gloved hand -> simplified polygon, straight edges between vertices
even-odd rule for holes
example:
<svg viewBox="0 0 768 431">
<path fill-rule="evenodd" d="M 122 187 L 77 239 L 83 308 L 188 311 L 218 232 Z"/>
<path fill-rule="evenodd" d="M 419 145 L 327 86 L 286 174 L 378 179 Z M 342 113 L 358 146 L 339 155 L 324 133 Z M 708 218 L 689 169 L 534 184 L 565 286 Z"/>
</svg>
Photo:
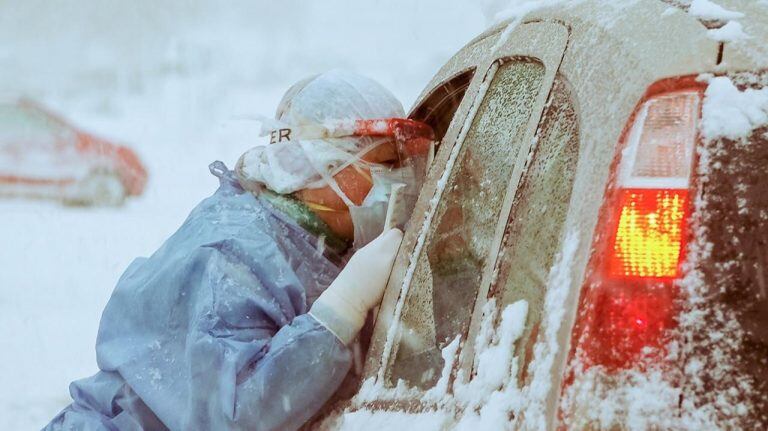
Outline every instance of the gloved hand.
<svg viewBox="0 0 768 431">
<path fill-rule="evenodd" d="M 381 301 L 403 234 L 399 229 L 391 229 L 378 237 L 355 253 L 336 279 L 320 296 L 311 307 L 310 314 L 339 338 L 343 343 L 348 344 L 353 340 L 364 324 L 367 312 Z"/>
</svg>

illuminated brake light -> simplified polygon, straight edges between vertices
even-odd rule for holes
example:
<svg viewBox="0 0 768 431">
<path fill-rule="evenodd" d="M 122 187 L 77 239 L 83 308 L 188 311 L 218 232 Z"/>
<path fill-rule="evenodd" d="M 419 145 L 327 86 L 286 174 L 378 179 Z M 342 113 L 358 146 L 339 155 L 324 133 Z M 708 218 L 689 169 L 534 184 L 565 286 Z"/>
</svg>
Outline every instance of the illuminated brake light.
<svg viewBox="0 0 768 431">
<path fill-rule="evenodd" d="M 590 273 L 583 291 L 574 332 L 574 357 L 585 367 L 600 365 L 610 372 L 633 367 L 647 352 L 663 352 L 667 331 L 676 325 L 676 290 L 674 282 L 678 275 L 686 238 L 685 227 L 690 204 L 689 191 L 700 112 L 701 92 L 696 89 L 662 94 L 651 97 L 640 106 L 622 145 L 613 188 L 608 190 L 593 250 Z"/>
<path fill-rule="evenodd" d="M 684 219 L 688 202 L 688 190 L 624 189 L 619 191 L 618 204 L 619 219 L 609 254 L 609 275 L 619 277 L 647 277 L 664 278 L 677 276 L 683 238 Z"/>
<path fill-rule="evenodd" d="M 678 275 L 680 253 L 683 246 L 683 231 L 688 200 L 688 192 L 699 119 L 700 92 L 695 91 L 683 91 L 654 97 L 643 104 L 628 137 L 619 167 L 614 213 L 617 220 L 611 239 L 608 261 L 608 275 L 614 277 L 672 278 Z"/>
</svg>

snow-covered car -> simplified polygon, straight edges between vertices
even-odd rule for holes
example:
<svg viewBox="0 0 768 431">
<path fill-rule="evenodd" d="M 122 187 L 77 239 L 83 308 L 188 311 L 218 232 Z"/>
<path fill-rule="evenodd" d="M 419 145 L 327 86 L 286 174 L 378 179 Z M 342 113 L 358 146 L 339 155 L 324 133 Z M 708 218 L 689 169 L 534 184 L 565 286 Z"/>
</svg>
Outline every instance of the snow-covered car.
<svg viewBox="0 0 768 431">
<path fill-rule="evenodd" d="M 137 155 L 130 148 L 114 144 L 77 128 L 38 104 L 23 98 L 18 101 L 0 103 L 0 196 L 19 196 L 60 200 L 69 204 L 100 205 L 119 205 L 128 196 L 141 195 L 147 180 L 147 173 Z"/>
<path fill-rule="evenodd" d="M 768 429 L 768 4 L 758 1 L 696 1 L 621 0 L 561 2 L 500 23 L 467 44 L 439 71 L 416 102 L 410 117 L 431 124 L 442 141 L 408 227 L 376 321 L 362 374 L 363 383 L 351 400 L 333 405 L 317 423 L 329 429 Z"/>
</svg>

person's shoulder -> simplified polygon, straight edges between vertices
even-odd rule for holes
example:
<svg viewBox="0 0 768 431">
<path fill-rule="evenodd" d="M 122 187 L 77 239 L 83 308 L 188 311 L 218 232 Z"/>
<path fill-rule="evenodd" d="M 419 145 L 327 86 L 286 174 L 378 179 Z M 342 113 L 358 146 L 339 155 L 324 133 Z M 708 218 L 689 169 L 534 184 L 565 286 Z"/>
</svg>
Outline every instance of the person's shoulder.
<svg viewBox="0 0 768 431">
<path fill-rule="evenodd" d="M 191 214 L 200 213 L 220 212 L 229 210 L 232 211 L 243 209 L 255 210 L 259 203 L 253 194 L 243 189 L 240 185 L 233 171 L 229 170 L 223 162 L 219 161 L 215 161 L 209 165 L 209 169 L 212 174 L 219 179 L 219 186 L 212 195 L 202 200 L 195 208 Z"/>
<path fill-rule="evenodd" d="M 226 235 L 239 229 L 255 229 L 265 215 L 265 209 L 262 203 L 251 193 L 243 189 L 239 184 L 232 171 L 228 170 L 222 162 L 215 162 L 210 165 L 211 172 L 218 178 L 220 183 L 217 189 L 209 196 L 201 200 L 191 211 L 175 236 L 188 237 L 206 237 Z"/>
</svg>

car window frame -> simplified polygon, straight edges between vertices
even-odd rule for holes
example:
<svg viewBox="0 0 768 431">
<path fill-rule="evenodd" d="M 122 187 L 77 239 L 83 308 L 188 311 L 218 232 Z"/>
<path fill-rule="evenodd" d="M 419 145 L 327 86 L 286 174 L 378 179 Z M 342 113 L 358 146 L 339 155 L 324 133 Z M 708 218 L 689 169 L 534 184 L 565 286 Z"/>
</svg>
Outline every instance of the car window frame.
<svg viewBox="0 0 768 431">
<path fill-rule="evenodd" d="M 498 33 L 481 40 L 471 43 L 451 59 L 436 75 L 448 77 L 429 87 L 418 100 L 416 106 L 419 106 L 434 89 L 445 84 L 452 78 L 469 69 L 476 69 L 462 100 L 440 145 L 429 170 L 428 175 L 408 224 L 409 228 L 404 233 L 404 237 L 397 256 L 380 307 L 375 311 L 376 317 L 369 349 L 366 356 L 363 379 L 374 377 L 380 365 L 381 354 L 387 338 L 387 324 L 383 319 L 394 314 L 400 295 L 400 284 L 395 281 L 404 279 L 410 260 L 410 252 L 415 246 L 420 232 L 424 214 L 428 209 L 439 177 L 438 172 L 444 169 L 451 151 L 456 142 L 462 125 L 466 122 L 472 106 L 479 93 L 485 72 L 479 73 L 481 65 L 486 60 L 486 56 L 478 58 L 470 55 L 465 56 L 461 53 L 466 50 L 491 50 L 498 39 Z"/>
<path fill-rule="evenodd" d="M 509 250 L 517 245 L 508 238 L 518 207 L 521 193 L 525 192 L 526 183 L 530 180 L 531 168 L 536 162 L 543 144 L 557 144 L 552 142 L 543 142 L 541 132 L 547 119 L 545 110 L 538 125 L 534 142 L 526 156 L 526 163 L 522 177 L 513 197 L 514 201 L 507 221 L 498 256 L 493 269 L 494 277 L 491 282 L 486 301 L 495 300 L 496 306 L 502 309 L 517 302 L 504 303 L 503 299 L 506 295 L 507 285 L 507 280 L 500 278 L 502 273 L 502 266 L 507 265 L 505 258 L 510 257 Z M 565 144 L 573 151 L 572 160 L 575 165 L 570 178 L 564 210 L 560 224 L 560 231 L 557 235 L 557 241 L 553 246 L 554 254 L 553 259 L 546 269 L 548 274 L 551 269 L 557 262 L 557 254 L 561 252 L 567 232 L 568 220 L 573 193 L 581 147 L 580 122 L 579 114 L 572 86 L 565 77 L 558 73 L 547 101 L 547 110 L 553 105 L 558 90 L 568 105 L 568 109 L 574 113 L 574 134 L 575 142 Z M 527 351 L 526 346 L 532 349 L 536 342 L 536 332 L 527 333 L 527 339 L 521 338 L 516 341 L 515 354 L 519 359 L 518 386 L 522 388 L 529 383 L 524 377 L 532 355 L 532 351 Z M 477 363 L 471 363 L 463 370 L 466 376 L 475 376 Z M 550 286 L 547 278 L 544 282 L 543 301 Z M 529 302 L 529 312 L 524 325 L 529 326 L 530 310 L 531 305 Z M 538 325 L 541 325 L 546 310 L 542 310 Z M 477 332 L 468 334 L 468 339 L 473 339 L 478 336 Z M 528 345 L 518 344 L 524 340 L 528 341 Z"/>
<path fill-rule="evenodd" d="M 395 270 L 390 278 L 384 300 L 379 313 L 370 350 L 366 362 L 364 377 L 382 381 L 393 356 L 392 351 L 385 348 L 393 332 L 390 321 L 399 326 L 399 316 L 396 309 L 408 298 L 404 293 L 406 271 L 417 259 L 422 250 L 415 248 L 420 237 L 431 225 L 426 223 L 423 210 L 428 208 L 425 203 L 442 197 L 436 183 L 443 174 L 450 175 L 444 172 L 450 155 L 460 150 L 477 109 L 485 96 L 488 84 L 492 81 L 499 66 L 506 59 L 524 57 L 536 59 L 546 66 L 539 93 L 527 124 L 523 140 L 507 185 L 504 199 L 487 259 L 471 316 L 469 334 L 476 332 L 482 317 L 482 308 L 487 299 L 493 271 L 501 246 L 502 239 L 514 200 L 515 192 L 521 182 L 527 158 L 533 144 L 533 138 L 542 116 L 559 67 L 565 54 L 569 38 L 569 29 L 558 22 L 530 21 L 487 37 L 494 42 L 488 50 L 487 55 L 477 62 L 475 75 L 444 139 L 429 178 L 421 195 L 396 262 Z M 474 353 L 473 343 L 464 343 L 465 347 L 461 350 L 458 363 L 462 367 L 470 366 Z M 399 402 L 417 401 L 407 396 Z M 382 402 L 366 403 L 373 408 Z M 397 405 L 395 400 L 383 404 Z"/>
</svg>

